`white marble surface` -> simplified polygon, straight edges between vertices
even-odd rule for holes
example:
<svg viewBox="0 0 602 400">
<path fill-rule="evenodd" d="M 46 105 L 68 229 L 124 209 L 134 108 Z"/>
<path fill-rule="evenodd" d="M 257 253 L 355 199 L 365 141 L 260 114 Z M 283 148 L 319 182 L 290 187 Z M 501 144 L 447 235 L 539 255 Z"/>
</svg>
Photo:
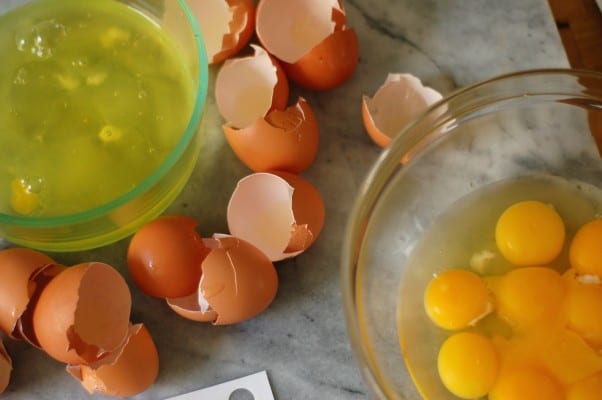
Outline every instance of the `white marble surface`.
<svg viewBox="0 0 602 400">
<path fill-rule="evenodd" d="M 315 110 L 321 130 L 320 150 L 315 164 L 303 175 L 320 190 L 326 203 L 327 219 L 322 235 L 315 245 L 296 259 L 277 263 L 280 285 L 277 298 L 268 310 L 253 320 L 235 326 L 219 327 L 186 321 L 168 310 L 162 301 L 144 296 L 132 284 L 133 302 L 132 321 L 145 323 L 156 341 L 161 359 L 160 373 L 155 385 L 137 399 L 162 399 L 266 369 L 277 399 L 367 399 L 372 397 L 362 380 L 347 338 L 343 316 L 339 284 L 339 255 L 344 228 L 357 188 L 379 151 L 365 133 L 361 122 L 360 103 L 362 94 L 372 94 L 390 72 L 408 72 L 417 75 L 429 85 L 446 94 L 458 87 L 502 73 L 531 68 L 569 66 L 545 0 L 474 0 L 458 1 L 436 0 L 346 0 L 349 24 L 358 31 L 361 59 L 355 74 L 343 87 L 324 93 L 313 93 L 295 89 L 292 94 L 306 97 Z M 210 97 L 204 125 L 205 144 L 197 167 L 187 187 L 168 212 L 186 214 L 197 219 L 202 235 L 226 231 L 225 207 L 236 181 L 250 172 L 233 155 L 221 133 L 221 120 Z M 83 389 L 64 370 L 61 364 L 20 342 L 6 342 L 14 363 L 12 382 L 1 399 L 78 399 L 88 397 Z M 56 255 L 58 260 L 68 264 L 91 260 L 105 261 L 125 272 L 126 240 L 114 245 L 88 252 Z M 4 0 L 0 8 L 16 2 Z"/>
</svg>

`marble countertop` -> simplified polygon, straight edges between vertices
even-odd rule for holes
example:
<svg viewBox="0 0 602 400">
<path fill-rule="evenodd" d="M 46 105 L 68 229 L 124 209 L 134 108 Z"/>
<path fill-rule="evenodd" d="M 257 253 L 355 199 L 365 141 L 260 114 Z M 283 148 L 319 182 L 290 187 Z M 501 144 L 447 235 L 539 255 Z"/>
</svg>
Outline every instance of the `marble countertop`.
<svg viewBox="0 0 602 400">
<path fill-rule="evenodd" d="M 132 321 L 146 323 L 157 345 L 161 362 L 160 373 L 154 386 L 136 399 L 164 399 L 266 369 L 276 399 L 369 399 L 371 395 L 363 382 L 346 334 L 339 284 L 339 260 L 343 233 L 356 191 L 380 150 L 366 135 L 361 120 L 361 95 L 372 95 L 390 72 L 410 72 L 444 94 L 464 85 L 499 74 L 532 68 L 569 67 L 546 0 L 472 0 L 451 2 L 446 0 L 345 0 L 349 25 L 356 29 L 359 37 L 361 59 L 354 76 L 340 88 L 322 93 L 293 89 L 291 100 L 300 94 L 307 99 L 315 111 L 321 131 L 320 148 L 315 164 L 302 175 L 321 191 L 326 205 L 327 221 L 319 240 L 306 252 L 294 259 L 277 263 L 280 285 L 277 297 L 269 309 L 254 319 L 237 325 L 220 327 L 188 321 L 171 312 L 161 300 L 146 297 L 132 285 L 133 302 Z M 221 123 L 211 95 L 204 123 L 205 143 L 197 166 L 186 188 L 167 212 L 186 214 L 198 220 L 200 233 L 204 236 L 226 231 L 226 205 L 237 180 L 251 172 L 234 157 L 222 134 Z M 1 399 L 79 399 L 88 397 L 80 384 L 68 375 L 61 364 L 26 344 L 7 340 L 6 344 L 14 363 L 12 381 Z M 125 254 L 128 242 L 124 241 L 89 252 L 56 255 L 56 259 L 68 265 L 93 260 L 108 262 L 125 272 Z"/>
</svg>

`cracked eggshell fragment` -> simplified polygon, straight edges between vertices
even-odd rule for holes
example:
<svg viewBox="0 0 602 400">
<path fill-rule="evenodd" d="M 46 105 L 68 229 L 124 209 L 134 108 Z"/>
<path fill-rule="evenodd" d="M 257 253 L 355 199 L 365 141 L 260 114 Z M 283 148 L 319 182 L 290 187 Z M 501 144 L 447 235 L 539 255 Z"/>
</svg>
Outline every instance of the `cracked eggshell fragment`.
<svg viewBox="0 0 602 400">
<path fill-rule="evenodd" d="M 131 305 L 131 297 L 128 286 L 122 276 L 112 266 L 98 262 L 89 262 L 67 268 L 51 280 L 41 294 L 33 314 L 33 325 L 35 334 L 42 349 L 53 358 L 69 364 L 85 364 L 95 362 L 121 346 L 127 336 Z"/>
<path fill-rule="evenodd" d="M 215 84 L 215 99 L 218 110 L 229 126 L 236 128 L 244 128 L 267 115 L 272 109 L 285 109 L 288 100 L 289 90 L 288 81 L 282 68 L 277 61 L 259 46 L 253 44 L 254 54 L 250 56 L 231 59 L 227 60 L 219 70 Z"/>
<path fill-rule="evenodd" d="M 276 296 L 278 285 L 278 277 L 274 265 L 262 251 L 244 240 L 232 236 L 215 234 L 212 239 L 205 239 L 206 246 L 212 249 L 203 262 L 203 273 L 199 286 L 199 297 L 201 309 L 205 312 L 214 311 L 217 316 L 214 322 L 215 326 L 238 323 L 256 316 L 270 305 Z"/>
<path fill-rule="evenodd" d="M 334 88 L 349 79 L 355 70 L 359 59 L 359 47 L 357 35 L 353 29 L 346 27 L 347 20 L 342 3 L 338 0 L 292 0 L 288 1 L 274 0 L 261 0 L 257 6 L 256 17 L 256 32 L 259 40 L 268 52 L 283 62 L 283 66 L 289 79 L 304 87 L 315 90 L 325 90 Z"/>
<path fill-rule="evenodd" d="M 311 166 L 317 154 L 319 141 L 319 128 L 314 114 L 309 104 L 301 97 L 296 104 L 282 111 L 273 109 L 265 118 L 260 118 L 246 128 L 237 129 L 227 124 L 223 126 L 225 136 L 234 152 L 245 165 L 255 172 L 261 172 L 273 170 L 281 170 L 296 173 L 304 171 Z"/>
<path fill-rule="evenodd" d="M 236 54 L 249 42 L 254 31 L 255 23 L 255 6 L 253 0 L 189 0 L 188 4 L 196 18 L 201 30 L 207 54 L 210 64 L 218 63 Z"/>
<path fill-rule="evenodd" d="M 227 219 L 229 230 L 232 235 L 245 240 L 257 247 L 267 255 L 270 260 L 277 261 L 296 256 L 309 247 L 315 240 L 321 231 L 324 221 L 324 204 L 318 191 L 308 182 L 301 177 L 283 173 L 254 173 L 243 178 L 239 181 L 230 199 L 227 209 Z"/>
<path fill-rule="evenodd" d="M 0 339 L 0 394 L 2 394 L 8 386 L 10 379 L 12 368 L 12 361 L 9 355 L 4 346 L 1 337 Z"/>
<path fill-rule="evenodd" d="M 68 365 L 67 370 L 71 375 L 81 382 L 82 386 L 91 394 L 98 393 L 112 396 L 125 397 L 133 396 L 145 391 L 155 382 L 159 369 L 159 358 L 155 344 L 147 328 L 142 323 L 130 326 L 127 337 L 122 347 L 102 360 L 90 365 Z"/>
<path fill-rule="evenodd" d="M 433 104 L 442 99 L 442 95 L 433 89 L 423 85 L 419 78 L 410 74 L 403 73 L 401 74 L 389 74 L 383 85 L 377 90 L 373 97 L 363 96 L 362 105 L 362 115 L 365 129 L 374 142 L 382 147 L 386 147 L 397 134 L 414 118 Z"/>
<path fill-rule="evenodd" d="M 0 330 L 10 337 L 14 338 L 18 334 L 15 330 L 18 321 L 27 308 L 31 297 L 35 290 L 36 284 L 30 281 L 30 277 L 39 269 L 45 265 L 55 263 L 52 259 L 44 254 L 27 248 L 11 248 L 0 251 Z"/>
</svg>

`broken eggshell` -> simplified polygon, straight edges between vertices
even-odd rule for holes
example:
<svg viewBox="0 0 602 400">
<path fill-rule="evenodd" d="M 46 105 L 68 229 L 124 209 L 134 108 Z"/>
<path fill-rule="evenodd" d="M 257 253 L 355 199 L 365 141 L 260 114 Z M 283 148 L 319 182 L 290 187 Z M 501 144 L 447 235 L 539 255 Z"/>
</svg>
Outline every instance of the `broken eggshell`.
<svg viewBox="0 0 602 400">
<path fill-rule="evenodd" d="M 0 394 L 2 394 L 8 386 L 10 379 L 12 368 L 12 361 L 8 353 L 5 348 L 1 338 L 0 339 Z"/>
<path fill-rule="evenodd" d="M 420 79 L 413 75 L 405 73 L 391 73 L 380 88 L 376 92 L 373 97 L 363 96 L 362 105 L 362 117 L 366 131 L 375 143 L 382 147 L 386 147 L 397 134 L 413 119 L 431 105 L 442 99 L 442 95 L 434 89 L 423 85 Z"/>
<path fill-rule="evenodd" d="M 52 259 L 44 254 L 27 248 L 11 248 L 0 251 L 0 330 L 10 337 L 15 338 L 19 336 L 15 330 L 18 320 L 25 311 L 35 290 L 36 286 L 34 282 L 30 281 L 30 277 L 39 269 L 45 265 L 55 263 Z"/>
<path fill-rule="evenodd" d="M 250 56 L 231 59 L 227 60 L 219 70 L 215 84 L 215 99 L 218 110 L 229 126 L 236 128 L 244 128 L 267 115 L 269 111 L 276 109 L 280 110 L 285 108 L 288 100 L 289 90 L 288 81 L 280 64 L 262 48 L 253 44 L 254 54 Z"/>
<path fill-rule="evenodd" d="M 253 0 L 189 0 L 188 4 L 196 18 L 202 33 L 209 63 L 213 64 L 221 62 L 237 53 L 249 42 L 254 31 L 255 15 L 255 6 Z"/>
<path fill-rule="evenodd" d="M 273 110 L 264 118 L 260 118 L 246 128 L 237 129 L 227 124 L 223 126 L 225 136 L 234 152 L 245 165 L 255 172 L 261 172 L 273 170 L 280 170 L 299 173 L 309 168 L 315 159 L 317 153 L 319 141 L 319 127 L 313 112 L 305 99 L 300 98 L 296 105 L 290 107 L 283 111 Z"/>
<path fill-rule="evenodd" d="M 70 364 L 85 364 L 95 362 L 121 346 L 127 337 L 131 305 L 131 297 L 128 286 L 122 276 L 112 266 L 98 262 L 89 262 L 69 267 L 52 279 L 41 293 L 33 314 L 33 325 L 35 334 L 41 348 L 54 359 Z"/>
<path fill-rule="evenodd" d="M 209 250 L 205 248 L 202 239 L 195 230 L 197 223 L 194 219 L 184 216 L 162 216 L 144 225 L 132 238 L 128 247 L 127 260 L 128 270 L 136 285 L 145 293 L 151 296 L 162 298 L 180 297 L 188 295 L 196 291 L 201 275 L 201 263 Z"/>
<path fill-rule="evenodd" d="M 147 328 L 143 324 L 130 325 L 127 337 L 121 348 L 96 363 L 89 365 L 68 365 L 67 370 L 71 375 L 81 382 L 82 386 L 91 394 L 98 393 L 112 396 L 127 397 L 136 395 L 146 390 L 155 382 L 159 369 L 159 358 L 155 344 Z"/>
<path fill-rule="evenodd" d="M 282 173 L 269 173 L 261 172 L 248 175 L 240 180 L 232 194 L 227 209 L 227 221 L 230 232 L 233 236 L 243 239 L 254 245 L 266 254 L 271 261 L 277 261 L 296 256 L 305 250 L 315 241 L 323 226 L 325 214 L 323 201 L 320 194 L 309 182 L 298 176 Z"/>
<path fill-rule="evenodd" d="M 357 35 L 353 29 L 346 27 L 347 20 L 341 0 L 293 0 L 284 2 L 280 0 L 260 0 L 256 12 L 256 32 L 259 40 L 268 52 L 283 62 L 283 66 L 289 78 L 301 86 L 315 90 L 327 90 L 338 86 L 351 77 L 359 60 L 359 47 Z"/>
</svg>

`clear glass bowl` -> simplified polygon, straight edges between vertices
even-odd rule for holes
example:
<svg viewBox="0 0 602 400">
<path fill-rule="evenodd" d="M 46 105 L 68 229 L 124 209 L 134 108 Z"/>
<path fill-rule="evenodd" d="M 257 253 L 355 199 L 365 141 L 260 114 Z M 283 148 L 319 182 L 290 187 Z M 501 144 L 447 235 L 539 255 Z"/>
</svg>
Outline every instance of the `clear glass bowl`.
<svg viewBox="0 0 602 400">
<path fill-rule="evenodd" d="M 201 33 L 194 16 L 188 7 L 185 0 L 106 0 L 124 3 L 141 13 L 162 28 L 179 50 L 186 65 L 187 73 L 192 85 L 195 98 L 186 129 L 182 132 L 173 132 L 180 137 L 177 144 L 163 162 L 134 188 L 111 201 L 91 209 L 74 214 L 51 217 L 31 217 L 0 213 L 0 236 L 11 242 L 21 245 L 48 251 L 76 251 L 99 247 L 116 241 L 129 235 L 145 222 L 157 216 L 174 200 L 186 183 L 196 163 L 201 145 L 200 123 L 207 95 L 208 81 L 208 65 Z M 34 1 L 12 0 L 0 6 L 0 14 Z"/>
<path fill-rule="evenodd" d="M 602 189 L 602 160 L 589 126 L 602 126 L 602 73 L 568 70 L 536 70 L 516 73 L 494 78 L 454 92 L 430 108 L 402 130 L 380 156 L 362 184 L 346 230 L 342 252 L 341 279 L 344 307 L 349 336 L 364 378 L 377 398 L 411 400 L 425 398 L 432 400 L 453 399 L 436 379 L 422 384 L 419 393 L 406 364 L 407 354 L 401 350 L 398 326 L 398 312 L 402 299 L 412 299 L 417 313 L 424 313 L 422 306 L 423 289 L 410 286 L 401 297 L 400 288 L 409 254 L 416 242 L 436 218 L 457 200 L 486 185 L 500 180 L 530 174 L 543 174 L 578 180 Z M 431 336 L 427 335 L 414 342 L 413 354 L 424 354 L 412 368 L 412 373 L 420 373 L 419 369 L 431 369 L 430 376 L 436 376 L 436 347 Z M 423 276 L 433 276 L 426 271 Z"/>
</svg>

